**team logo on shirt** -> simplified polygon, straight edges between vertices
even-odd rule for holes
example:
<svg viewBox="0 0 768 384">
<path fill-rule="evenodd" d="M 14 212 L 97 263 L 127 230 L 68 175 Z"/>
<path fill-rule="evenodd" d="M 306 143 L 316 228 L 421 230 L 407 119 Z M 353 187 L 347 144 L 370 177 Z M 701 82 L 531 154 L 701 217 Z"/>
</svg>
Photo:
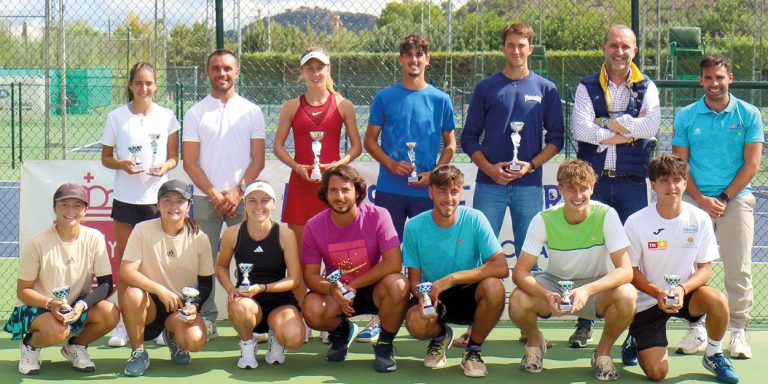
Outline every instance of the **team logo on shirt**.
<svg viewBox="0 0 768 384">
<path fill-rule="evenodd" d="M 66 259 L 66 264 L 69 265 L 76 264 L 76 260 L 73 256 L 69 256 L 67 260 Z"/>
<path fill-rule="evenodd" d="M 541 102 L 542 97 L 537 95 L 524 95 L 524 101 L 527 102 L 532 101 L 540 104 Z"/>
<path fill-rule="evenodd" d="M 650 250 L 664 250 L 668 248 L 668 241 L 664 240 L 659 240 L 661 241 L 652 241 L 647 243 L 647 248 Z"/>
<path fill-rule="evenodd" d="M 171 249 L 167 251 L 167 257 L 172 258 L 176 257 L 176 255 L 175 250 Z"/>
<path fill-rule="evenodd" d="M 657 230 L 653 232 L 652 231 L 653 235 L 659 235 L 665 228 L 658 228 L 658 230 Z"/>
<path fill-rule="evenodd" d="M 260 245 L 258 246 L 254 249 L 254 253 L 262 253 L 264 252 L 261 246 Z"/>
<path fill-rule="evenodd" d="M 696 225 L 688 225 L 683 227 L 683 233 L 697 233 L 698 231 L 698 226 Z"/>
<path fill-rule="evenodd" d="M 683 247 L 688 248 L 692 248 L 696 247 L 695 238 L 692 236 L 688 236 L 684 245 L 683 243 Z"/>
</svg>

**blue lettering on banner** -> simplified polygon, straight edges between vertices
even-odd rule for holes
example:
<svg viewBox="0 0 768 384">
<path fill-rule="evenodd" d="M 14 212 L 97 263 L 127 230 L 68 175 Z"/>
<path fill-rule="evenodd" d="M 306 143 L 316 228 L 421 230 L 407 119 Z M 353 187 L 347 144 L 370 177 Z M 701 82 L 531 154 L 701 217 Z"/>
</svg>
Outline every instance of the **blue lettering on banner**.
<svg viewBox="0 0 768 384">
<path fill-rule="evenodd" d="M 545 210 L 561 202 L 562 198 L 561 194 L 556 185 L 543 185 L 544 193 L 544 202 Z"/>
</svg>

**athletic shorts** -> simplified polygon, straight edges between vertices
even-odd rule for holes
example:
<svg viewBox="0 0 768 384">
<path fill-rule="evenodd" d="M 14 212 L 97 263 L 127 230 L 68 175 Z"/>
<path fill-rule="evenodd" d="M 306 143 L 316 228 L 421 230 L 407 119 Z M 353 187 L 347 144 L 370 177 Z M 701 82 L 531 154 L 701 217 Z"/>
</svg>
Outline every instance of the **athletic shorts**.
<svg viewBox="0 0 768 384">
<path fill-rule="evenodd" d="M 154 303 L 156 307 L 156 316 L 153 321 L 145 325 L 143 339 L 146 341 L 155 339 L 161 334 L 165 327 L 165 320 L 175 312 L 169 313 L 166 309 L 165 305 L 156 294 L 149 293 L 150 298 Z"/>
<path fill-rule="evenodd" d="M 118 200 L 113 200 L 113 205 L 111 214 L 111 218 L 116 221 L 134 226 L 141 222 L 160 217 L 158 208 L 156 204 L 134 204 L 122 202 Z"/>
<path fill-rule="evenodd" d="M 448 323 L 463 324 L 470 324 L 474 322 L 474 318 L 477 307 L 476 297 L 475 296 L 479 283 L 472 283 L 474 284 L 460 285 L 452 287 L 442 292 L 439 296 L 440 302 L 436 308 L 438 315 L 438 322 L 442 324 Z M 410 306 L 418 305 L 418 297 L 411 297 Z"/>
<path fill-rule="evenodd" d="M 14 308 L 9 319 L 4 328 L 5 331 L 11 334 L 11 340 L 20 340 L 29 332 L 32 323 L 37 317 L 51 311 L 42 308 L 23 305 Z M 88 310 L 86 309 L 81 315 L 79 319 L 74 322 L 69 324 L 70 333 L 74 335 L 79 334 L 82 330 L 87 318 Z M 74 301 L 81 300 L 83 296 Z"/>
<path fill-rule="evenodd" d="M 293 306 L 300 312 L 302 312 L 295 297 L 292 292 L 284 292 L 280 293 L 267 293 L 268 297 L 263 294 L 252 299 L 259 305 L 262 315 L 261 321 L 254 327 L 254 333 L 267 333 L 269 329 L 268 319 L 271 312 L 280 307 L 286 305 Z"/>
<path fill-rule="evenodd" d="M 558 281 L 563 280 L 557 276 L 544 272 L 534 273 L 534 277 L 538 283 L 546 289 L 552 292 L 562 293 L 558 285 Z M 596 305 L 597 295 L 592 295 L 587 300 L 586 304 L 579 312 L 575 313 L 578 317 L 591 320 L 597 320 L 601 318 L 596 312 Z M 575 289 L 595 281 L 603 277 L 603 275 L 591 278 L 583 279 L 573 279 Z M 538 316 L 542 318 L 547 318 L 551 316 Z"/>
<path fill-rule="evenodd" d="M 637 343 L 638 352 L 639 351 L 654 347 L 667 347 L 668 343 L 666 335 L 666 323 L 672 317 L 682 318 L 692 323 L 696 322 L 704 315 L 693 317 L 690 315 L 689 308 L 690 302 L 695 290 L 684 296 L 683 305 L 679 312 L 675 314 L 670 314 L 663 311 L 656 305 L 636 314 L 629 328 L 629 334 L 634 337 Z"/>
</svg>

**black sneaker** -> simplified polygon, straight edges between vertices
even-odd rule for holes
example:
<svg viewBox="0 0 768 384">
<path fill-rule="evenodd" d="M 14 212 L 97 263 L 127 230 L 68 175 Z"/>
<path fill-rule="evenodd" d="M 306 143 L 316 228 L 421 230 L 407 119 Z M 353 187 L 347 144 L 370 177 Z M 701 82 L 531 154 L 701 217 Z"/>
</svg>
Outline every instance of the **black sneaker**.
<svg viewBox="0 0 768 384">
<path fill-rule="evenodd" d="M 359 327 L 354 323 L 345 317 L 341 320 L 348 323 L 347 332 L 335 330 L 330 332 L 329 337 L 331 344 L 327 352 L 326 359 L 333 362 L 345 361 L 349 346 L 354 339 L 358 332 Z"/>
<path fill-rule="evenodd" d="M 638 365 L 638 354 L 636 342 L 633 337 L 628 335 L 621 347 L 621 356 L 622 362 L 624 366 L 634 366 Z"/>
<path fill-rule="evenodd" d="M 394 357 L 393 349 L 393 345 L 390 343 L 376 343 L 373 347 L 375 358 L 374 363 L 374 367 L 377 372 L 391 372 L 397 370 L 397 364 Z"/>
<path fill-rule="evenodd" d="M 569 344 L 571 348 L 583 348 L 587 346 L 587 344 L 593 340 L 592 336 L 593 334 L 592 327 L 577 323 L 576 329 L 569 339 Z"/>
</svg>

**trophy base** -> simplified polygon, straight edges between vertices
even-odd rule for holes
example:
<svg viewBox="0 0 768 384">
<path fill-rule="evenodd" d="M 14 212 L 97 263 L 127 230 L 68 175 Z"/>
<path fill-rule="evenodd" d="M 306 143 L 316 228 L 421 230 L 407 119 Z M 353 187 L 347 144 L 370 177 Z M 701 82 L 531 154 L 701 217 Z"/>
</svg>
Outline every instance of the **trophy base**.
<svg viewBox="0 0 768 384">
<path fill-rule="evenodd" d="M 665 303 L 668 306 L 672 306 L 677 304 L 677 300 L 676 297 L 667 297 Z"/>
<path fill-rule="evenodd" d="M 142 164 L 135 164 L 131 166 L 131 169 L 134 171 L 143 171 L 144 169 Z"/>
<path fill-rule="evenodd" d="M 250 291 L 251 285 L 240 285 L 239 287 L 239 291 L 241 292 L 245 292 L 246 293 Z"/>
<path fill-rule="evenodd" d="M 181 321 L 186 322 L 190 320 L 193 316 L 194 315 L 188 314 L 184 313 L 186 312 L 180 311 L 177 316 Z"/>
<path fill-rule="evenodd" d="M 416 176 L 409 176 L 407 180 L 410 183 L 415 183 L 420 181 L 420 177 Z"/>
<path fill-rule="evenodd" d="M 160 172 L 162 168 L 157 166 L 154 166 L 150 167 L 148 172 L 154 174 L 156 174 Z"/>
<path fill-rule="evenodd" d="M 354 298 L 355 296 L 355 294 L 351 291 L 345 291 L 347 292 L 343 292 L 343 297 L 346 299 L 350 299 L 350 300 Z"/>
<path fill-rule="evenodd" d="M 521 170 L 522 168 L 523 167 L 519 164 L 515 163 L 508 165 L 508 170 L 510 171 L 517 172 Z"/>
<path fill-rule="evenodd" d="M 310 180 L 315 181 L 319 181 L 323 178 L 322 177 L 320 174 L 313 174 L 310 176 Z"/>
<path fill-rule="evenodd" d="M 562 303 L 559 306 L 560 310 L 564 312 L 569 312 L 571 311 L 573 307 L 572 304 L 568 304 Z"/>
<path fill-rule="evenodd" d="M 431 306 L 424 306 L 422 309 L 422 314 L 426 317 L 435 317 L 437 314 L 434 306 L 429 305 Z"/>
</svg>

